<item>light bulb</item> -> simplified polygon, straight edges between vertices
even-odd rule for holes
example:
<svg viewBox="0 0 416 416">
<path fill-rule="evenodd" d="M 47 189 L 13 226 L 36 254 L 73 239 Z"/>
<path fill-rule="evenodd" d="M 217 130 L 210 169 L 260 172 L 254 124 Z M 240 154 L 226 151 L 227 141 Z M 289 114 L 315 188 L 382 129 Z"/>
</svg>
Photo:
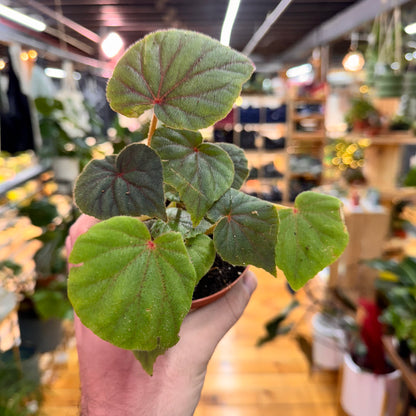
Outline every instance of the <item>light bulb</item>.
<svg viewBox="0 0 416 416">
<path fill-rule="evenodd" d="M 345 70 L 348 71 L 354 72 L 358 71 L 362 69 L 365 63 L 365 61 L 363 55 L 358 51 L 349 51 L 351 52 L 347 53 L 343 59 L 342 64 Z"/>
<path fill-rule="evenodd" d="M 104 53 L 108 58 L 112 58 L 118 54 L 123 46 L 124 43 L 120 36 L 115 32 L 110 32 L 104 39 L 101 44 L 101 48 Z"/>
</svg>

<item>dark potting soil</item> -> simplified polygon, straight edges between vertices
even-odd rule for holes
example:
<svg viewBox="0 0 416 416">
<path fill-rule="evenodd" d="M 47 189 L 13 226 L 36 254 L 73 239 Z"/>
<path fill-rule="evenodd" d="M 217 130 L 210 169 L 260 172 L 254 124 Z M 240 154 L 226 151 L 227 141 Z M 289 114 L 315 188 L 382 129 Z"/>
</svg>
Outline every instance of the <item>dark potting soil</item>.
<svg viewBox="0 0 416 416">
<path fill-rule="evenodd" d="M 241 275 L 245 268 L 244 266 L 234 266 L 224 261 L 217 254 L 213 265 L 208 273 L 201 278 L 194 290 L 193 296 L 193 300 L 200 299 L 216 293 L 232 283 Z"/>
</svg>

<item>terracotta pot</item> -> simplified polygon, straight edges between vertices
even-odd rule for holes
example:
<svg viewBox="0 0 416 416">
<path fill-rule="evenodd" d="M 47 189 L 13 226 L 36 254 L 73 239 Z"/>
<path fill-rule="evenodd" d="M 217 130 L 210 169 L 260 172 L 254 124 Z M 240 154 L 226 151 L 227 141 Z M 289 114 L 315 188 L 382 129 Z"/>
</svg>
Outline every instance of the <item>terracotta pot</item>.
<svg viewBox="0 0 416 416">
<path fill-rule="evenodd" d="M 209 296 L 192 301 L 191 307 L 191 311 L 207 305 L 224 296 L 248 271 L 249 267 L 246 267 L 246 268 L 236 280 L 221 290 Z"/>
</svg>

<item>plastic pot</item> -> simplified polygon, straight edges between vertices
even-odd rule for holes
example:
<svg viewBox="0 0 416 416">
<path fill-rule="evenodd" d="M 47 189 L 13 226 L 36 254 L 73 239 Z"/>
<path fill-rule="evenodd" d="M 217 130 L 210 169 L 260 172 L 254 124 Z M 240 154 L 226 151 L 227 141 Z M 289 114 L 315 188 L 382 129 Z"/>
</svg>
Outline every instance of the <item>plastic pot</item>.
<svg viewBox="0 0 416 416">
<path fill-rule="evenodd" d="M 400 398 L 401 373 L 398 369 L 386 374 L 375 374 L 364 370 L 353 361 L 350 354 L 345 354 L 343 366 L 341 391 L 340 400 L 343 410 L 350 416 L 368 416 L 372 415 L 389 416 L 395 416 Z"/>
<path fill-rule="evenodd" d="M 342 321 L 338 318 L 318 313 L 312 317 L 313 340 L 312 347 L 312 356 L 314 365 L 320 368 L 331 370 L 339 369 L 342 364 L 344 353 L 346 346 L 346 333 L 342 326 Z"/>
<path fill-rule="evenodd" d="M 235 286 L 240 279 L 246 274 L 249 268 L 250 267 L 246 267 L 242 274 L 235 280 L 230 284 L 221 290 L 209 296 L 204 297 L 199 299 L 193 300 L 191 306 L 191 310 L 194 310 L 207 305 L 224 296 L 231 288 Z"/>
</svg>

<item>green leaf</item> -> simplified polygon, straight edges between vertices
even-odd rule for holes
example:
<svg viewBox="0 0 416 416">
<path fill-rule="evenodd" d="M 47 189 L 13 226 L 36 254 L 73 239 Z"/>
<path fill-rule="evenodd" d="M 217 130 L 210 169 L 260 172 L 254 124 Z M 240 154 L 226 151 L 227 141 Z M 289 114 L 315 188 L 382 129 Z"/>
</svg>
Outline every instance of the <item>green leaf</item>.
<svg viewBox="0 0 416 416">
<path fill-rule="evenodd" d="M 194 227 L 193 226 L 190 214 L 185 210 L 178 208 L 169 208 L 166 210 L 168 223 L 161 220 L 153 220 L 146 224 L 150 225 L 149 229 L 153 238 L 170 231 L 175 231 L 180 232 L 184 239 L 190 238 L 205 233 L 213 225 L 204 219 L 202 219 L 198 226 Z"/>
<path fill-rule="evenodd" d="M 214 243 L 217 250 L 223 259 L 231 264 L 245 266 L 249 264 L 260 267 L 276 276 L 276 268 L 274 252 L 276 243 L 278 224 L 277 210 L 273 204 L 261 200 L 231 188 L 212 208 L 208 213 L 208 218 L 218 223 L 214 231 Z"/>
<path fill-rule="evenodd" d="M 203 143 L 201 133 L 183 130 L 177 131 L 164 127 L 156 130 L 152 139 L 152 148 L 159 154 L 163 164 L 165 181 L 176 189 L 190 214 L 194 224 L 198 223 L 204 216 L 213 203 L 221 197 L 231 186 L 234 176 L 234 169 L 232 161 L 226 152 L 214 144 Z"/>
<path fill-rule="evenodd" d="M 166 218 L 163 188 L 163 171 L 160 159 L 154 150 L 143 144 L 131 144 L 116 156 L 108 156 L 102 160 L 93 160 L 86 166 L 76 182 L 74 193 L 76 203 L 82 212 L 100 219 L 106 219 L 114 216 L 123 215 L 138 216 L 143 215 L 154 216 L 164 219 Z"/>
<path fill-rule="evenodd" d="M 35 309 L 40 318 L 45 320 L 50 318 L 67 319 L 72 316 L 72 308 L 68 300 L 65 292 L 57 290 L 49 289 L 38 288 L 35 292 L 31 297 L 35 307 Z"/>
<path fill-rule="evenodd" d="M 186 245 L 187 250 L 195 269 L 197 276 L 198 281 L 209 271 L 214 262 L 216 254 L 213 241 L 209 236 L 202 234 L 187 240 Z"/>
<path fill-rule="evenodd" d="M 234 164 L 234 171 L 235 171 L 233 183 L 232 183 L 231 187 L 235 189 L 240 189 L 244 182 L 248 176 L 249 172 L 247 159 L 243 150 L 237 146 L 233 144 L 229 143 L 217 143 L 216 145 L 220 147 L 228 153 Z"/>
<path fill-rule="evenodd" d="M 148 351 L 158 348 L 166 349 L 177 343 L 180 326 L 191 305 L 193 291 L 196 283 L 196 274 L 180 234 L 175 232 L 165 233 L 152 241 L 146 226 L 137 219 L 130 217 L 115 217 L 95 225 L 77 239 L 70 255 L 69 261 L 77 266 L 71 267 L 68 284 L 69 297 L 77 314 L 83 323 L 101 338 L 121 348 Z"/>
<path fill-rule="evenodd" d="M 55 205 L 50 202 L 45 198 L 38 200 L 33 200 L 29 205 L 25 206 L 19 207 L 19 214 L 28 217 L 33 225 L 41 227 L 46 226 L 52 223 L 55 218 L 59 215 L 58 211 Z"/>
<path fill-rule="evenodd" d="M 190 214 L 186 211 L 182 209 L 176 208 L 169 208 L 166 210 L 168 221 L 168 225 L 171 230 L 180 232 L 184 238 L 190 238 L 196 236 L 196 235 L 205 233 L 212 225 L 212 224 L 202 218 L 201 222 L 195 227 L 193 226 Z"/>
<path fill-rule="evenodd" d="M 264 344 L 273 340 L 278 336 L 287 334 L 293 328 L 293 323 L 283 326 L 284 321 L 286 320 L 292 311 L 300 305 L 297 299 L 293 299 L 280 313 L 266 323 L 265 327 L 267 334 L 261 337 L 257 342 L 257 346 L 261 346 Z"/>
<path fill-rule="evenodd" d="M 151 351 L 147 351 L 133 350 L 133 353 L 136 358 L 141 364 L 144 370 L 151 376 L 153 375 L 153 367 L 156 360 L 159 355 L 163 355 L 166 351 L 166 349 L 160 348 L 155 348 L 155 349 Z"/>
<path fill-rule="evenodd" d="M 211 38 L 199 33 L 182 30 L 165 30 L 149 34 L 129 48 L 117 64 L 107 87 L 107 98 L 113 110 L 129 117 L 138 117 L 145 111 L 154 107 L 155 114 L 163 123 L 173 128 L 195 130 L 207 127 L 226 116 L 231 109 L 234 102 L 239 95 L 243 84 L 252 74 L 254 67 L 252 63 L 247 57 Z"/>
<path fill-rule="evenodd" d="M 337 198 L 312 192 L 303 192 L 297 196 L 293 209 L 283 209 L 278 211 L 279 223 L 278 241 L 276 247 L 276 264 L 284 273 L 289 283 L 294 290 L 298 290 L 309 280 L 325 267 L 334 262 L 343 251 L 348 243 L 348 235 L 341 216 L 341 203 Z"/>
</svg>

